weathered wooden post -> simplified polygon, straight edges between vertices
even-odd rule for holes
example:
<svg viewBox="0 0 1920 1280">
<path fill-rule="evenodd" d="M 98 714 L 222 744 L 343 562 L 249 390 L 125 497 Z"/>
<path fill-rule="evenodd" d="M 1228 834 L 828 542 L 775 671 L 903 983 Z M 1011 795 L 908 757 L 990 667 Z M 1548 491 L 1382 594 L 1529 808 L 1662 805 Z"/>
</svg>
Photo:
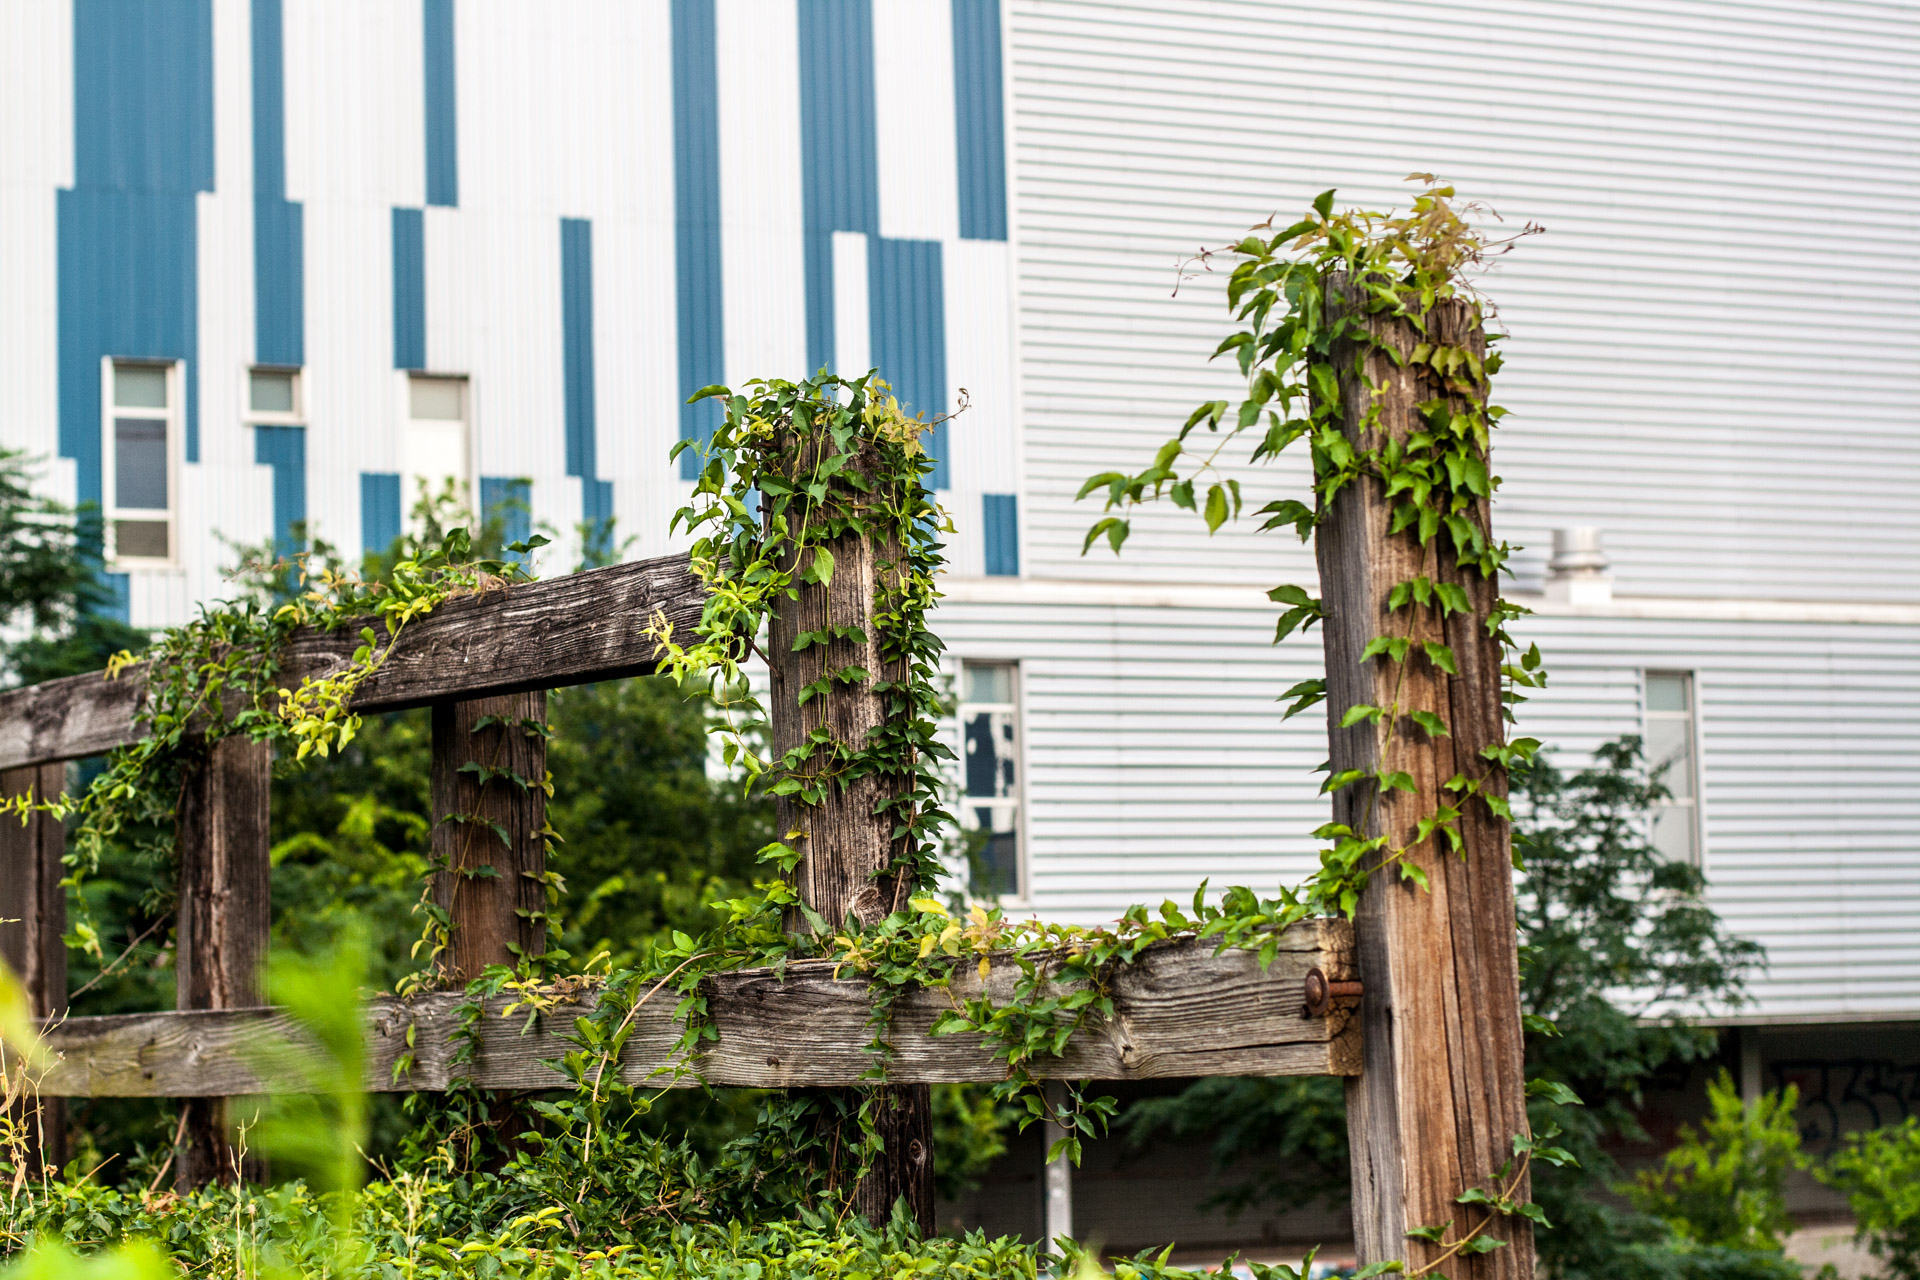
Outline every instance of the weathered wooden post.
<svg viewBox="0 0 1920 1280">
<path fill-rule="evenodd" d="M 264 1004 L 261 976 L 268 953 L 270 922 L 270 809 L 271 747 L 240 734 L 218 739 L 186 763 L 175 821 L 179 876 L 176 938 L 177 1008 L 182 1010 L 243 1008 Z M 182 1191 L 237 1175 L 230 1141 L 227 1100 L 216 1098 L 189 1099 L 175 1166 L 175 1186 Z"/>
<path fill-rule="evenodd" d="M 1363 1074 L 1347 1083 L 1356 1242 L 1361 1263 L 1401 1258 L 1414 1273 L 1444 1251 L 1406 1232 L 1454 1221 L 1454 1241 L 1489 1211 L 1455 1201 L 1469 1187 L 1491 1190 L 1527 1124 L 1509 828 L 1483 802 L 1468 801 L 1459 822 L 1465 856 L 1453 854 L 1437 836 L 1415 845 L 1406 859 L 1427 875 L 1427 890 L 1388 870 L 1370 880 L 1355 915 L 1364 1041 Z M 1381 481 L 1367 477 L 1342 489 L 1317 534 L 1333 771 L 1382 767 L 1411 775 L 1419 794 L 1363 783 L 1335 792 L 1334 817 L 1364 836 L 1388 834 L 1396 847 L 1412 841 L 1418 821 L 1455 796 L 1444 785 L 1460 774 L 1505 798 L 1504 773 L 1480 749 L 1503 741 L 1501 653 L 1486 626 L 1498 584 L 1456 563 L 1442 535 L 1423 548 L 1412 530 L 1391 535 L 1389 504 Z M 1459 298 L 1438 304 L 1422 336 L 1406 321 L 1370 314 L 1365 325 L 1403 360 L 1347 342 L 1335 346 L 1344 430 L 1356 443 L 1400 439 L 1427 425 L 1418 405 L 1458 398 L 1428 364 L 1409 359 L 1419 342 L 1485 354 L 1485 339 L 1471 305 Z M 1484 1228 L 1508 1247 L 1450 1258 L 1444 1269 L 1453 1280 L 1527 1280 L 1535 1270 L 1531 1230 L 1523 1218 L 1499 1217 Z M 1388 609 L 1394 585 L 1425 575 L 1463 590 L 1471 608 L 1444 618 L 1437 607 Z M 1405 665 L 1362 654 L 1374 637 L 1407 635 L 1415 641 Z M 1349 706 L 1400 707 L 1396 724 L 1339 724 Z M 1363 298 L 1350 282 L 1334 279 L 1329 306 L 1364 316 Z M 1423 655 L 1424 640 L 1449 646 L 1458 674 L 1448 674 Z M 1435 712 L 1451 736 L 1431 736 L 1410 718 L 1413 712 Z M 1377 388 L 1378 426 L 1364 425 L 1371 382 Z M 1467 514 L 1487 529 L 1488 502 Z"/>
<path fill-rule="evenodd" d="M 45 813 L 33 813 L 24 825 L 9 817 L 0 817 L 0 956 L 23 984 L 34 1015 L 45 1019 L 65 1012 L 67 1005 L 64 868 L 65 832 L 61 823 Z M 64 1098 L 45 1098 L 21 1108 L 18 1116 L 37 1144 L 40 1162 L 57 1170 L 66 1159 L 66 1106 Z M 0 799 L 10 800 L 30 794 L 37 800 L 59 795 L 64 787 L 64 765 L 53 763 L 0 771 Z"/>
<path fill-rule="evenodd" d="M 905 662 L 883 659 L 875 594 L 904 570 L 902 549 L 850 530 L 825 543 L 835 565 L 828 583 L 804 583 L 796 573 L 797 598 L 783 601 L 769 628 L 771 746 L 775 759 L 803 743 L 814 730 L 825 725 L 836 741 L 857 750 L 888 718 L 887 698 L 875 686 L 906 680 Z M 801 901 L 836 928 L 850 915 L 866 925 L 906 907 L 912 886 L 905 876 L 886 873 L 901 848 L 893 833 L 898 819 L 882 802 L 905 793 L 905 777 L 867 772 L 844 784 L 825 787 L 819 805 L 801 805 L 791 795 L 777 798 L 777 826 L 801 856 L 794 878 Z M 930 1087 L 922 1083 L 876 1087 L 873 1114 L 885 1150 L 855 1191 L 855 1209 L 876 1225 L 885 1223 L 902 1196 L 925 1233 L 935 1228 Z M 870 677 L 850 684 L 829 680 L 826 691 L 801 705 L 800 692 L 832 672 L 861 667 Z M 834 639 L 795 650 L 795 639 L 803 632 L 823 633 L 837 628 Z M 809 927 L 800 912 L 789 912 L 788 929 L 802 933 Z M 796 470 L 809 464 L 811 442 L 802 442 L 796 453 Z"/>
<path fill-rule="evenodd" d="M 489 965 L 508 965 L 546 950 L 545 826 L 546 693 L 534 692 L 433 704 L 432 714 L 432 846 L 437 866 L 436 899 L 450 917 L 449 948 L 443 960 L 446 976 L 457 984 L 478 978 Z"/>
</svg>

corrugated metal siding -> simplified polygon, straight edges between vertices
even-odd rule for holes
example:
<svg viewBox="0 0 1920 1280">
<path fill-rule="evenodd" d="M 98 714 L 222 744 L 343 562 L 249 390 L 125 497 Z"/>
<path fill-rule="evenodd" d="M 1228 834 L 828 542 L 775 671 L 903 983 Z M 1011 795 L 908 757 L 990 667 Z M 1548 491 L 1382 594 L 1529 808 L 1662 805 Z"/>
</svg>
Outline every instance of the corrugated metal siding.
<svg viewBox="0 0 1920 1280">
<path fill-rule="evenodd" d="M 1194 404 L 1231 386 L 1203 361 L 1225 329 L 1217 277 L 1170 294 L 1177 259 L 1277 210 L 1285 217 L 1325 186 L 1375 206 L 1406 199 L 1401 174 L 1433 169 L 1518 221 L 1549 228 L 1508 257 L 1488 284 L 1513 335 L 1499 397 L 1513 412 L 1501 441 L 1502 523 L 1536 573 L 1552 525 L 1603 524 L 1622 589 L 1637 593 L 1908 600 L 1920 593 L 1920 362 L 1920 94 L 1920 8 L 1894 3 L 1545 2 L 1297 4 L 1010 0 L 1008 33 L 1033 571 L 1122 577 L 1147 572 L 1240 581 L 1304 563 L 1296 553 L 1235 535 L 1204 542 L 1188 522 L 1145 521 L 1125 562 L 1079 560 L 1079 539 L 1092 514 L 1070 500 L 1083 477 L 1116 464 L 1140 464 Z M 1413 90 L 1407 68 L 1433 68 Z"/>
<path fill-rule="evenodd" d="M 1522 712 L 1521 731 L 1542 737 L 1563 767 L 1580 768 L 1600 743 L 1640 730 L 1640 678 L 1646 668 L 1696 673 L 1705 857 L 1710 900 L 1732 929 L 1767 945 L 1772 968 L 1753 985 L 1759 1011 L 1772 1014 L 1866 1013 L 1920 1009 L 1920 878 L 1913 859 L 1920 826 L 1920 626 L 1543 617 L 1519 625 L 1521 642 L 1540 641 L 1553 679 Z M 1187 897 L 1202 878 L 1271 892 L 1312 870 L 1312 830 L 1330 813 L 1311 770 L 1326 757 L 1325 718 L 1317 711 L 1282 724 L 1274 694 L 1320 669 L 1318 637 L 1271 647 L 1272 609 L 1251 592 L 1241 608 L 1201 599 L 1183 606 L 1052 602 L 1047 584 L 943 604 L 937 621 L 955 657 L 1021 661 L 1033 909 L 1054 918 L 1109 919 L 1131 902 Z"/>
</svg>

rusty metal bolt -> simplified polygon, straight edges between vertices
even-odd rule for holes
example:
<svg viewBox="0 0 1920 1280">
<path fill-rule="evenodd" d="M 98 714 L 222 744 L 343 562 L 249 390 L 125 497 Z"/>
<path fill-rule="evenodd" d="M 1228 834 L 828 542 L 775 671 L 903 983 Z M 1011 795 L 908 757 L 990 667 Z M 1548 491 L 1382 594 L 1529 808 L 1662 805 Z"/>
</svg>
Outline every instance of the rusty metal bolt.
<svg viewBox="0 0 1920 1280">
<path fill-rule="evenodd" d="M 1304 982 L 1305 1014 L 1310 1017 L 1326 1017 L 1337 1001 L 1344 1004 L 1357 1001 L 1363 995 L 1363 983 L 1358 980 L 1330 980 L 1316 967 L 1309 970 Z"/>
</svg>

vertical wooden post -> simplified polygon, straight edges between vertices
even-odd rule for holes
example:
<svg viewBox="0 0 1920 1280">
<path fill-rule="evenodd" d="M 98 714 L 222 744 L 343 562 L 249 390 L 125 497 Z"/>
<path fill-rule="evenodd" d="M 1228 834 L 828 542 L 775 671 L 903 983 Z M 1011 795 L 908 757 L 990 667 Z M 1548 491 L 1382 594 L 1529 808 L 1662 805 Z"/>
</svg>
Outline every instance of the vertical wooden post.
<svg viewBox="0 0 1920 1280">
<path fill-rule="evenodd" d="M 1486 1210 L 1455 1202 L 1469 1187 L 1490 1189 L 1527 1125 L 1509 828 L 1479 801 L 1468 801 L 1460 825 L 1464 858 L 1428 839 L 1407 858 L 1428 875 L 1427 890 L 1389 870 L 1371 879 L 1355 917 L 1358 967 L 1365 984 L 1363 1074 L 1347 1083 L 1356 1242 L 1360 1263 L 1402 1258 L 1413 1271 L 1438 1256 L 1435 1245 L 1405 1237 L 1408 1230 L 1454 1221 L 1448 1240 L 1477 1225 Z M 1417 821 L 1453 796 L 1442 787 L 1457 774 L 1486 781 L 1489 793 L 1505 796 L 1504 776 L 1478 752 L 1503 740 L 1499 650 L 1484 627 L 1497 593 L 1496 583 L 1459 567 L 1438 537 L 1423 550 L 1411 532 L 1389 536 L 1389 508 L 1381 482 L 1367 478 L 1342 490 L 1317 535 L 1317 555 L 1322 587 L 1332 770 L 1383 767 L 1412 775 L 1420 795 L 1356 784 L 1335 793 L 1334 818 L 1367 835 L 1386 833 L 1397 847 L 1411 841 Z M 1370 446 L 1425 426 L 1416 405 L 1448 395 L 1428 366 L 1402 363 L 1348 341 L 1334 351 L 1346 433 Z M 1529 1280 L 1535 1267 L 1531 1230 L 1523 1219 L 1498 1218 L 1484 1230 L 1509 1244 L 1488 1254 L 1454 1257 L 1443 1268 L 1451 1280 Z M 1485 352 L 1484 336 L 1465 302 L 1438 307 L 1423 338 L 1405 321 L 1369 316 L 1372 334 L 1405 357 L 1420 340 Z M 1443 620 L 1435 607 L 1388 612 L 1392 587 L 1423 574 L 1464 589 L 1472 609 Z M 1416 643 L 1404 669 L 1384 657 L 1360 659 L 1372 637 L 1405 635 L 1411 623 Z M 1402 710 L 1391 732 L 1365 721 L 1342 730 L 1341 716 L 1353 704 L 1391 705 Z M 1418 654 L 1427 639 L 1450 646 L 1459 674 L 1451 677 Z M 1438 713 L 1452 735 L 1433 739 L 1408 718 L 1413 710 Z M 1359 291 L 1337 282 L 1328 306 L 1360 312 Z M 1370 382 L 1379 387 L 1377 427 L 1364 427 Z M 1487 503 L 1473 515 L 1486 528 Z"/>
<path fill-rule="evenodd" d="M 874 684 L 905 680 L 904 663 L 882 661 L 874 598 L 884 576 L 897 572 L 898 549 L 879 546 L 851 530 L 828 543 L 836 567 L 827 586 L 800 584 L 798 598 L 785 603 L 769 627 L 771 739 L 776 760 L 824 724 L 838 742 L 857 749 L 887 718 L 886 700 Z M 869 925 L 906 906 L 912 886 L 905 876 L 886 874 L 900 848 L 893 835 L 896 817 L 891 811 L 876 812 L 883 800 L 902 793 L 906 780 L 869 773 L 844 786 L 829 786 L 820 806 L 806 806 L 785 795 L 775 802 L 778 828 L 802 856 L 794 878 L 801 901 L 836 928 L 850 916 Z M 878 1086 L 873 1109 L 885 1152 L 855 1190 L 855 1208 L 874 1225 L 884 1224 L 902 1196 L 925 1234 L 935 1230 L 930 1087 L 922 1083 Z M 829 671 L 861 666 L 871 677 L 857 684 L 835 684 L 802 707 L 799 692 Z M 794 639 L 801 631 L 821 631 L 830 627 L 857 628 L 865 640 L 838 638 L 794 652 Z M 801 933 L 809 927 L 800 912 L 789 912 L 787 928 Z"/>
<path fill-rule="evenodd" d="M 67 1004 L 67 960 L 65 946 L 64 827 L 45 813 L 36 813 L 23 825 L 11 818 L 0 818 L 0 956 L 23 984 L 34 1014 L 43 1019 L 66 1012 Z M 25 1106 L 20 1117 L 36 1141 L 42 1165 L 58 1170 L 66 1158 L 66 1103 L 64 1098 L 47 1098 Z M 30 793 L 37 800 L 59 795 L 64 788 L 64 765 L 56 763 L 0 771 L 0 797 L 10 799 Z"/>
<path fill-rule="evenodd" d="M 431 786 L 434 826 L 431 840 L 437 864 L 436 898 L 453 922 L 444 971 L 458 984 L 479 977 L 489 965 L 514 965 L 521 957 L 545 952 L 547 899 L 544 880 L 546 740 L 528 724 L 545 725 L 546 693 L 536 692 L 436 704 L 433 708 Z"/>
<path fill-rule="evenodd" d="M 270 932 L 270 809 L 271 747 L 240 735 L 221 738 L 185 767 L 176 815 L 176 843 L 180 872 L 176 935 L 177 1009 L 239 1008 L 263 1005 L 262 979 Z M 236 1177 L 225 1098 L 188 1099 L 181 1148 L 176 1154 L 175 1184 L 181 1190 Z"/>
</svg>

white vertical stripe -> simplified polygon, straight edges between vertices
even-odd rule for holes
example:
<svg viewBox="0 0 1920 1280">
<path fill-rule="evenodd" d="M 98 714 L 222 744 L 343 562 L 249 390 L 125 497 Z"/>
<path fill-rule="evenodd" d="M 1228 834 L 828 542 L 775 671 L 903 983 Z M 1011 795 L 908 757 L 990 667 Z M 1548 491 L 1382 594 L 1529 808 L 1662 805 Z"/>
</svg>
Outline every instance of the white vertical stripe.
<svg viewBox="0 0 1920 1280">
<path fill-rule="evenodd" d="M 951 240 L 958 236 L 958 185 L 955 127 L 955 91 L 950 0 L 875 0 L 872 9 L 880 232 L 886 237 Z"/>
<path fill-rule="evenodd" d="M 1016 464 L 1016 408 L 1013 386 L 1009 296 L 1009 252 L 1005 242 L 954 239 L 944 246 L 944 300 L 949 382 L 956 395 L 965 388 L 971 406 L 947 424 L 951 490 L 941 496 L 956 527 L 947 552 L 955 573 L 970 577 L 984 572 L 983 493 L 1019 494 Z"/>
<path fill-rule="evenodd" d="M 6 409 L 0 416 L 0 441 L 47 460 L 44 484 L 66 502 L 74 498 L 74 464 L 58 460 L 57 189 L 73 183 L 72 12 L 67 0 L 0 5 L 0 394 Z"/>
<path fill-rule="evenodd" d="M 837 372 L 844 377 L 859 377 L 872 366 L 870 351 L 870 307 L 867 236 L 861 233 L 835 232 L 832 237 L 832 277 L 834 285 L 835 361 Z"/>
<path fill-rule="evenodd" d="M 803 269 L 797 13 L 793 0 L 736 0 L 715 6 L 722 211 L 722 242 L 727 380 L 735 385 L 759 376 L 798 378 L 806 374 L 805 291 Z"/>
<path fill-rule="evenodd" d="M 398 433 L 405 378 L 393 370 L 390 210 L 383 204 L 310 199 L 304 211 L 308 437 L 309 514 L 318 534 L 353 552 L 361 546 L 360 473 L 400 471 Z"/>
<path fill-rule="evenodd" d="M 410 207 L 425 204 L 423 20 L 420 0 L 283 0 L 287 199 L 297 202 L 323 201 Z M 485 87 L 461 83 L 462 96 L 486 91 Z"/>
</svg>

